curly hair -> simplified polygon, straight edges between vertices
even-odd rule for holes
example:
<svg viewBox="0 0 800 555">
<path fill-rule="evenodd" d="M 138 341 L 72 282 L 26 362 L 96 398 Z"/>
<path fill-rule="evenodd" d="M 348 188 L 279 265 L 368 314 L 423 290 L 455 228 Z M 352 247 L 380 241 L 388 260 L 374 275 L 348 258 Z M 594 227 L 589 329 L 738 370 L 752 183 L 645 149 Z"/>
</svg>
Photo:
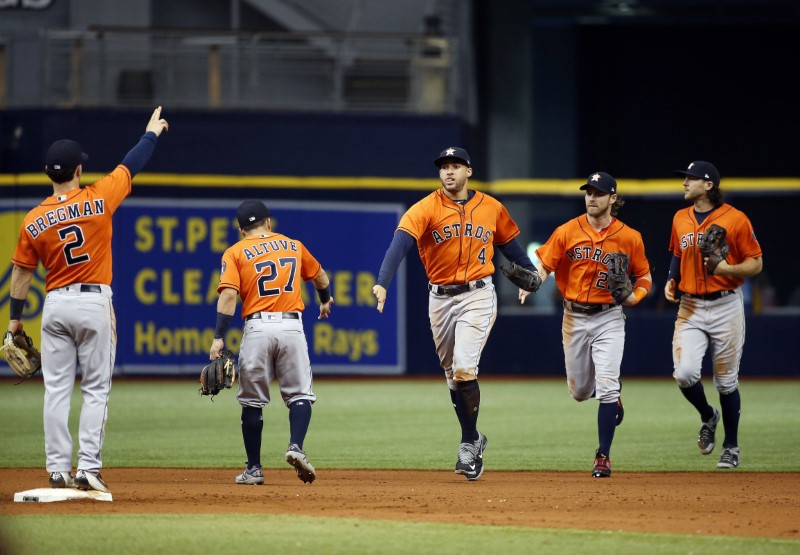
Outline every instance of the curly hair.
<svg viewBox="0 0 800 555">
<path fill-rule="evenodd" d="M 716 208 L 722 205 L 724 201 L 723 198 L 723 194 L 718 185 L 714 185 L 711 189 L 707 191 L 707 198 L 713 205 Z"/>
<path fill-rule="evenodd" d="M 625 204 L 625 200 L 620 196 L 616 196 L 618 197 L 612 205 L 611 210 L 610 212 L 612 216 L 616 216 L 619 211 L 624 204 Z"/>
</svg>

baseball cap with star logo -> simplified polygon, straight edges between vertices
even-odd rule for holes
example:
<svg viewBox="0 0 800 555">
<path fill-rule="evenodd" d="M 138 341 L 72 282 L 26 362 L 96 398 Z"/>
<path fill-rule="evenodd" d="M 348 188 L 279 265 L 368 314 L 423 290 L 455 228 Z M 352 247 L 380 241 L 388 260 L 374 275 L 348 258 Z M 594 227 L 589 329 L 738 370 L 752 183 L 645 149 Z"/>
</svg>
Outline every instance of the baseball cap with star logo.
<svg viewBox="0 0 800 555">
<path fill-rule="evenodd" d="M 580 187 L 580 190 L 585 190 L 590 187 L 592 187 L 600 191 L 610 194 L 617 194 L 617 184 L 615 178 L 605 172 L 595 172 L 589 176 L 587 182 Z"/>
<path fill-rule="evenodd" d="M 718 186 L 720 182 L 720 176 L 716 167 L 711 163 L 704 161 L 692 161 L 686 170 L 675 170 L 676 175 L 688 176 L 698 179 L 703 179 L 707 181 L 711 181 L 715 186 Z"/>
<path fill-rule="evenodd" d="M 468 167 L 471 167 L 470 157 L 465 149 L 458 147 L 448 147 L 440 153 L 438 157 L 434 160 L 434 164 L 438 167 L 447 159 L 452 159 L 457 160 L 463 163 Z"/>
</svg>

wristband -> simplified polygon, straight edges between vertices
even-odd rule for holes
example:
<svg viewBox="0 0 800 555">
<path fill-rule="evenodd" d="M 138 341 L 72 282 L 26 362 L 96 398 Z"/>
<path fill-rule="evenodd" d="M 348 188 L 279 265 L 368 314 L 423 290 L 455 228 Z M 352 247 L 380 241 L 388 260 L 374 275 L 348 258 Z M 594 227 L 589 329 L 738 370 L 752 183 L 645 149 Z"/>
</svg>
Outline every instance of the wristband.
<svg viewBox="0 0 800 555">
<path fill-rule="evenodd" d="M 22 315 L 25 304 L 25 299 L 17 299 L 9 296 L 10 302 L 9 301 L 10 313 L 10 320 L 21 320 Z"/>
<path fill-rule="evenodd" d="M 214 337 L 216 339 L 221 339 L 224 335 L 232 319 L 232 315 L 224 314 L 220 312 L 217 312 L 217 319 Z"/>
<path fill-rule="evenodd" d="M 331 298 L 331 294 L 330 285 L 329 285 L 322 289 L 317 289 L 317 293 L 321 304 L 327 303 Z"/>
<path fill-rule="evenodd" d="M 646 290 L 640 287 L 637 287 L 634 291 L 634 295 L 635 303 L 633 304 L 638 304 L 648 293 Z"/>
</svg>

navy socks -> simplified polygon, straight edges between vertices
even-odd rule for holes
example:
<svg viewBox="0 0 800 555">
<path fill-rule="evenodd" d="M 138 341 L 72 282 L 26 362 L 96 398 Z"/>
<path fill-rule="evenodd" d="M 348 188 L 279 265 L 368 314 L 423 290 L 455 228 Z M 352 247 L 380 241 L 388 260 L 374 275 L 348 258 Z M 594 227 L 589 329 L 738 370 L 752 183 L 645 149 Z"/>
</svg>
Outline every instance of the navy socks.
<svg viewBox="0 0 800 555">
<path fill-rule="evenodd" d="M 727 395 L 720 393 L 719 396 L 725 432 L 725 438 L 723 443 L 723 447 L 738 447 L 738 430 L 741 408 L 741 402 L 739 390 L 738 389 Z"/>
<path fill-rule="evenodd" d="M 300 449 L 302 449 L 304 440 L 310 423 L 312 412 L 312 405 L 310 401 L 306 399 L 302 399 L 292 403 L 289 407 L 290 439 L 290 444 L 297 444 Z"/>
<path fill-rule="evenodd" d="M 461 443 L 472 442 L 478 440 L 477 421 L 479 413 L 480 397 L 480 388 L 477 380 L 465 382 L 457 382 L 456 386 L 457 390 L 450 390 L 451 399 L 461 427 L 462 432 Z"/>
<path fill-rule="evenodd" d="M 703 422 L 709 421 L 713 416 L 713 408 L 708 404 L 701 381 L 697 381 L 694 385 L 687 388 L 679 388 L 684 397 L 694 406 L 699 413 Z"/>
<path fill-rule="evenodd" d="M 262 408 L 242 407 L 241 426 L 245 449 L 248 461 L 248 467 L 252 467 L 256 465 L 260 465 L 260 454 L 263 424 Z"/>
<path fill-rule="evenodd" d="M 599 403 L 598 412 L 598 423 L 599 451 L 609 457 L 612 443 L 616 427 L 616 422 L 618 410 L 618 406 L 616 401 L 609 403 Z"/>
</svg>

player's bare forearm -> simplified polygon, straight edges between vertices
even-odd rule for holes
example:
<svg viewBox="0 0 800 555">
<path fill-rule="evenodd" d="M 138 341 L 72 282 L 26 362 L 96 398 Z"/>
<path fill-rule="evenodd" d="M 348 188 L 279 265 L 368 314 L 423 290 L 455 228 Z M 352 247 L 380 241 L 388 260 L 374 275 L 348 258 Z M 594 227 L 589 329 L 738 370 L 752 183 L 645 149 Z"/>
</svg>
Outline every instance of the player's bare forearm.
<svg viewBox="0 0 800 555">
<path fill-rule="evenodd" d="M 330 284 L 330 280 L 327 274 L 324 270 L 321 270 L 317 276 L 312 280 L 314 285 L 316 289 L 323 289 L 327 288 Z"/>
<path fill-rule="evenodd" d="M 233 315 L 235 312 L 238 294 L 235 289 L 228 288 L 224 288 L 220 294 L 217 305 L 217 312 L 228 315 Z"/>
<path fill-rule="evenodd" d="M 544 284 L 551 272 L 547 271 L 542 265 L 540 261 L 536 260 L 534 264 L 541 279 L 541 284 Z"/>
<path fill-rule="evenodd" d="M 34 271 L 15 265 L 12 268 L 9 296 L 13 299 L 24 301 L 27 297 Z M 8 332 L 16 333 L 22 330 L 22 324 L 19 319 L 10 319 L 7 329 Z"/>
<path fill-rule="evenodd" d="M 744 279 L 752 277 L 760 273 L 763 267 L 763 262 L 761 257 L 756 258 L 748 258 L 738 264 L 732 265 L 725 261 L 721 261 L 715 269 L 714 275 L 719 276 L 729 276 Z"/>
<path fill-rule="evenodd" d="M 28 293 L 34 272 L 33 270 L 14 265 L 12 271 L 10 289 L 10 297 L 18 299 L 25 299 Z"/>
</svg>

